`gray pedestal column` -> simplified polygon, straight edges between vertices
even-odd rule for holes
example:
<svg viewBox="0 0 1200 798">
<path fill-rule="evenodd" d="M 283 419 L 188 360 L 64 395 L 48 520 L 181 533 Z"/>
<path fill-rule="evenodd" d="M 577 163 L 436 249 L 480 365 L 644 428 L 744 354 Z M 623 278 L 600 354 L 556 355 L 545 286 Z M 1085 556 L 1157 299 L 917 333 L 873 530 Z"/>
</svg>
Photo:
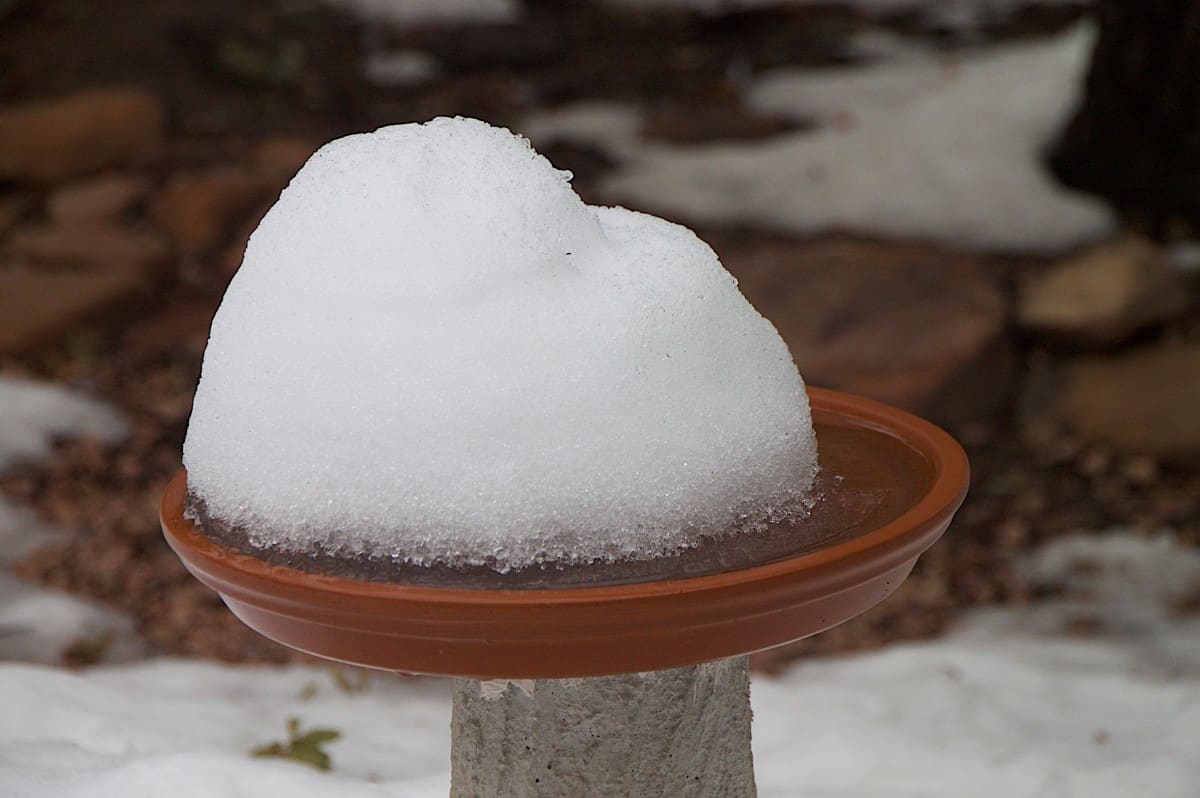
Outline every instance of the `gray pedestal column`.
<svg viewBox="0 0 1200 798">
<path fill-rule="evenodd" d="M 747 656 L 706 664 L 657 672 L 590 678 L 533 681 L 531 696 L 513 683 L 497 697 L 485 697 L 479 681 L 460 679 L 455 682 L 452 729 L 452 798 L 755 798 Z"/>
</svg>

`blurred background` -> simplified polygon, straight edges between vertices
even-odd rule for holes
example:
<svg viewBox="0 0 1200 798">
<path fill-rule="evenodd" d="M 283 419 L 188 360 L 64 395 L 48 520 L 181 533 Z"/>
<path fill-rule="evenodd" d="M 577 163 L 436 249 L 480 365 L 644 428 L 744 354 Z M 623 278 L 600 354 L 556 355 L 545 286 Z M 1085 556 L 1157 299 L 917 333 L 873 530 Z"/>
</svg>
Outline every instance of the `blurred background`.
<svg viewBox="0 0 1200 798">
<path fill-rule="evenodd" d="M 1058 0 L 607 0 L 566 4 L 536 0 L 268 0 L 264 2 L 0 0 L 0 658 L 79 666 L 162 654 L 272 663 L 299 657 L 249 632 L 179 566 L 158 532 L 157 501 L 179 458 L 210 320 L 257 221 L 317 145 L 341 135 L 441 115 L 472 115 L 528 135 L 589 201 L 645 209 L 695 227 L 787 341 L 807 382 L 875 397 L 929 416 L 959 436 L 973 461 L 973 489 L 950 532 L 894 598 L 846 626 L 755 659 L 762 672 L 801 657 L 939 636 L 973 607 L 1061 607 L 1040 633 L 1080 639 L 1159 634 L 1200 613 L 1200 317 L 1196 300 L 1200 278 L 1200 3 Z M 1155 608 L 1135 617 L 1121 611 L 1135 593 Z M 1085 575 L 1116 574 L 1104 591 Z"/>
</svg>

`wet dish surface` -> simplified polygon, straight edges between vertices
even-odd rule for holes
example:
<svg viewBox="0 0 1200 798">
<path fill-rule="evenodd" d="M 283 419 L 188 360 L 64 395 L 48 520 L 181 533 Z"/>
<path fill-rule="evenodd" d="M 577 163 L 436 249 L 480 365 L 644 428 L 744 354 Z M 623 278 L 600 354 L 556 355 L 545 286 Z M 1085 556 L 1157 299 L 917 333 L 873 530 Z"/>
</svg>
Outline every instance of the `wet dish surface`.
<svg viewBox="0 0 1200 798">
<path fill-rule="evenodd" d="M 354 580 L 407 586 L 457 589 L 528 590 L 625 585 L 713 575 L 774 563 L 850 541 L 889 523 L 914 506 L 928 492 L 934 479 L 933 466 L 921 453 L 893 435 L 864 426 L 844 424 L 815 412 L 821 470 L 812 492 L 813 504 L 807 516 L 793 522 L 771 524 L 765 529 L 704 538 L 698 546 L 671 555 L 649 559 L 565 565 L 544 563 L 502 573 L 486 567 L 420 566 L 384 558 L 348 557 L 320 551 L 293 552 L 254 546 L 245 530 L 232 528 L 206 516 L 202 507 L 195 507 L 201 532 L 224 548 L 268 563 L 308 573 Z"/>
</svg>

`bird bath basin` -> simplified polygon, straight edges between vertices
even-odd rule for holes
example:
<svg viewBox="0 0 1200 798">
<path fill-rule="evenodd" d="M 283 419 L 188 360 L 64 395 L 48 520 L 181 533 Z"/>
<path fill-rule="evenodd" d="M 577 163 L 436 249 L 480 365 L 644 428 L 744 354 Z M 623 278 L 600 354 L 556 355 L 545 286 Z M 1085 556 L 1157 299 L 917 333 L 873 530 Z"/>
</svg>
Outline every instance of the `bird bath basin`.
<svg viewBox="0 0 1200 798">
<path fill-rule="evenodd" d="M 826 390 L 809 389 L 822 470 L 811 515 L 800 523 L 775 525 L 761 534 L 710 540 L 679 555 L 645 562 L 569 567 L 537 566 L 505 573 L 407 568 L 388 562 L 348 563 L 254 551 L 233 532 L 209 536 L 185 516 L 186 474 L 180 473 L 164 492 L 161 520 L 166 539 L 193 575 L 221 595 L 230 610 L 254 630 L 287 646 L 333 660 L 374 668 L 456 677 L 452 795 L 662 795 L 753 796 L 746 655 L 803 638 L 856 617 L 897 590 L 923 552 L 941 537 L 968 490 L 968 462 L 960 446 L 942 430 L 914 416 L 872 401 Z M 532 697 L 513 685 L 491 700 L 480 693 L 480 679 L 532 680 Z"/>
</svg>

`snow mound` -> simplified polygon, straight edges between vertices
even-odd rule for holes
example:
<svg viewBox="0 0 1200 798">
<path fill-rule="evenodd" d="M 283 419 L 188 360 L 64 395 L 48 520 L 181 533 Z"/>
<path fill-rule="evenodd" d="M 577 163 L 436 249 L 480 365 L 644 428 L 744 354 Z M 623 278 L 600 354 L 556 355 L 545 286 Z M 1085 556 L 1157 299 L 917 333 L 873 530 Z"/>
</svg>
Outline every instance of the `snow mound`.
<svg viewBox="0 0 1200 798">
<path fill-rule="evenodd" d="M 568 178 L 512 133 L 470 119 L 442 119 L 343 138 L 323 147 L 298 174 L 250 239 L 243 263 L 214 320 L 184 450 L 192 494 L 211 516 L 246 531 L 255 545 L 393 557 L 416 563 L 484 564 L 501 569 L 543 560 L 582 561 L 658 555 L 799 508 L 815 469 L 815 444 L 804 385 L 779 334 L 743 298 L 711 249 L 685 228 L 625 209 L 588 207 L 573 193 Z"/>
</svg>

